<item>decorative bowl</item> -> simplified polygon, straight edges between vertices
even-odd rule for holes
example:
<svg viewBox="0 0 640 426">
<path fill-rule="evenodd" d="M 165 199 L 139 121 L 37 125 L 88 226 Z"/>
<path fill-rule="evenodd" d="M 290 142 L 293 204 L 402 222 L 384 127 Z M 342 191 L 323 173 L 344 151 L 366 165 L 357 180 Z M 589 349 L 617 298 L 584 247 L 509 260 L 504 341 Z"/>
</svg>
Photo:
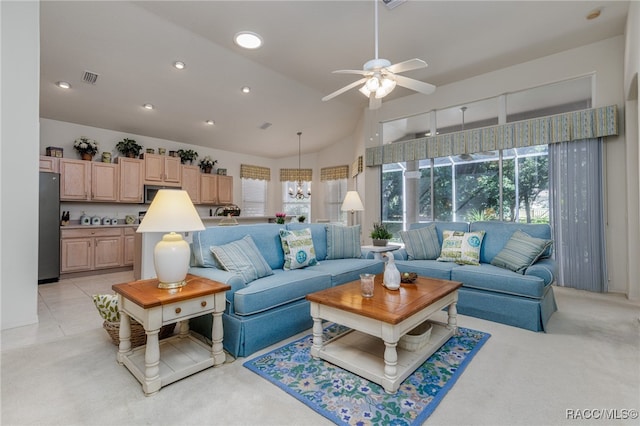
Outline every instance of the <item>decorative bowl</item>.
<svg viewBox="0 0 640 426">
<path fill-rule="evenodd" d="M 406 273 L 401 273 L 401 282 L 406 283 L 413 283 L 417 278 L 417 273 L 413 272 L 404 272 Z"/>
</svg>

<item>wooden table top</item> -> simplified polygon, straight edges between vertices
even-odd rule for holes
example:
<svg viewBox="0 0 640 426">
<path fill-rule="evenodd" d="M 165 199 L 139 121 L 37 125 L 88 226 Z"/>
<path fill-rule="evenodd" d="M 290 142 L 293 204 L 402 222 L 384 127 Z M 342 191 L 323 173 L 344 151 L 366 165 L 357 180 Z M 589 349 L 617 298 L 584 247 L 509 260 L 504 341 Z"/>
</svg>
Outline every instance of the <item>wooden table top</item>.
<svg viewBox="0 0 640 426">
<path fill-rule="evenodd" d="M 157 278 L 113 285 L 112 288 L 115 292 L 120 294 L 145 309 L 208 295 L 229 290 L 230 286 L 216 281 L 188 274 L 186 278 L 187 284 L 182 287 L 174 289 L 161 289 L 157 287 L 159 282 Z"/>
<path fill-rule="evenodd" d="M 422 277 L 418 277 L 414 283 L 401 283 L 400 290 L 390 290 L 383 286 L 383 274 L 377 274 L 374 281 L 374 295 L 370 298 L 361 297 L 360 280 L 341 285 L 310 294 L 306 296 L 307 300 L 392 324 L 397 324 L 419 311 L 458 289 L 463 284 L 459 282 Z"/>
</svg>

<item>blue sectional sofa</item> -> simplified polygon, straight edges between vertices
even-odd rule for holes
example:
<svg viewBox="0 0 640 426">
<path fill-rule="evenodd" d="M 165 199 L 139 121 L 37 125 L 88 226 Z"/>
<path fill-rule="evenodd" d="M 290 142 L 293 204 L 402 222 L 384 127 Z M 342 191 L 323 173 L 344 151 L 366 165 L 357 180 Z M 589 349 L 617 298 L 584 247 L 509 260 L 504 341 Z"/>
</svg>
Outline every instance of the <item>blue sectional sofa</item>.
<svg viewBox="0 0 640 426">
<path fill-rule="evenodd" d="M 439 222 L 410 224 L 409 231 L 429 226 L 433 223 L 437 234 L 439 247 L 443 244 L 443 230 L 471 232 L 478 231 L 485 231 L 479 254 L 479 265 L 463 265 L 452 262 L 444 262 L 436 260 L 410 260 L 406 248 L 393 252 L 396 265 L 401 272 L 415 272 L 419 275 L 462 282 L 457 305 L 458 313 L 502 323 L 534 331 L 544 331 L 548 320 L 557 309 L 552 286 L 555 279 L 556 269 L 555 261 L 551 259 L 552 247 L 547 248 L 539 260 L 518 273 L 491 263 L 517 230 L 539 239 L 551 240 L 551 230 L 548 224 L 526 224 L 494 221 L 469 223 L 463 222 Z"/>
<path fill-rule="evenodd" d="M 291 224 L 286 225 L 266 224 L 211 227 L 193 234 L 192 251 L 192 266 L 189 273 L 228 284 L 232 287 L 226 294 L 227 306 L 223 315 L 224 337 L 223 344 L 226 350 L 234 356 L 246 357 L 256 351 L 312 327 L 309 305 L 305 298 L 307 294 L 359 279 L 361 273 L 382 273 L 385 265 L 380 260 L 366 259 L 361 256 L 359 240 L 359 227 L 357 227 L 358 239 L 352 244 L 357 244 L 357 257 L 336 258 L 336 244 L 341 243 L 334 238 L 327 243 L 327 224 Z M 274 274 L 259 278 L 248 283 L 238 274 L 224 270 L 214 258 L 210 247 L 221 246 L 243 239 L 248 234 Z M 285 259 L 280 237 L 280 229 L 296 230 L 310 228 L 315 253 L 318 263 L 301 269 L 284 270 Z M 191 329 L 206 336 L 211 336 L 212 317 L 208 315 L 190 320 Z"/>
</svg>

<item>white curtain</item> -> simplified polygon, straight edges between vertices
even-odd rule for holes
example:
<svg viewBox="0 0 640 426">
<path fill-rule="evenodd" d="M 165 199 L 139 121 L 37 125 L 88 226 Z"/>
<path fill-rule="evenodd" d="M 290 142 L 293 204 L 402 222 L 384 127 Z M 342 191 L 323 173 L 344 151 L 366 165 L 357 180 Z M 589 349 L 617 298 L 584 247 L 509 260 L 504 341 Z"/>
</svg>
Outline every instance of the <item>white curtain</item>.
<svg viewBox="0 0 640 426">
<path fill-rule="evenodd" d="M 549 145 L 550 200 L 551 220 L 555 245 L 555 255 L 558 266 L 557 285 L 597 292 L 607 292 L 607 280 L 604 223 L 604 201 L 602 159 L 602 139 L 586 139 L 581 141 L 563 142 Z"/>
</svg>

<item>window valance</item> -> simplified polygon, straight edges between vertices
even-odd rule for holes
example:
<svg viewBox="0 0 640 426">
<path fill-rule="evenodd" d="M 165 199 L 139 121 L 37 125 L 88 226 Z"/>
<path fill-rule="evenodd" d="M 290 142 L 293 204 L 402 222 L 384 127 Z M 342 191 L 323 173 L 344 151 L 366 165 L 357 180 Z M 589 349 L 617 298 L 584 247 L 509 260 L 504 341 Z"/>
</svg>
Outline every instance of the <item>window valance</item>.
<svg viewBox="0 0 640 426">
<path fill-rule="evenodd" d="M 507 149 L 579 140 L 589 138 L 618 135 L 617 105 L 576 111 L 493 126 L 392 143 L 366 149 L 366 165 L 370 166 L 464 154 L 469 154 L 500 149 Z"/>
<path fill-rule="evenodd" d="M 262 180 L 270 181 L 271 176 L 271 172 L 270 168 L 258 166 L 251 165 L 241 164 L 240 169 L 240 177 L 243 178 Z"/>
<path fill-rule="evenodd" d="M 280 182 L 289 181 L 312 181 L 312 169 L 280 169 Z"/>
<path fill-rule="evenodd" d="M 320 180 L 323 181 L 345 179 L 347 179 L 349 174 L 349 165 L 344 165 L 342 166 L 338 166 L 321 168 L 321 173 Z"/>
</svg>

